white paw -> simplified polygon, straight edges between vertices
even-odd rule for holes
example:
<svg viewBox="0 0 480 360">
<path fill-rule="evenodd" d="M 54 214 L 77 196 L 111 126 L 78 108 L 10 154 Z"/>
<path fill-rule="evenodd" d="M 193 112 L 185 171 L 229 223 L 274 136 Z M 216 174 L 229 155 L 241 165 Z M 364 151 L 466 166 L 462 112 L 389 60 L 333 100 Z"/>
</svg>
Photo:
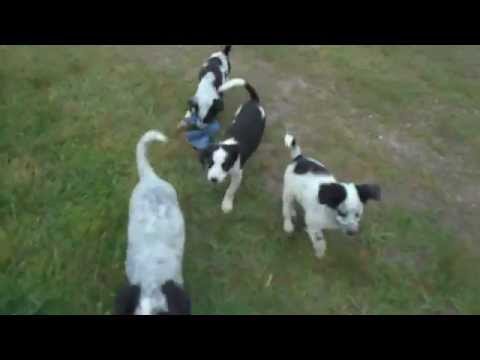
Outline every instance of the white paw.
<svg viewBox="0 0 480 360">
<path fill-rule="evenodd" d="M 315 256 L 320 259 L 324 257 L 326 250 L 326 243 L 323 239 L 323 241 L 319 241 L 314 247 L 315 252 Z"/>
<path fill-rule="evenodd" d="M 233 207 L 233 202 L 230 200 L 223 200 L 222 203 L 221 207 L 223 212 L 226 213 L 230 213 L 232 211 Z"/>
<path fill-rule="evenodd" d="M 285 220 L 284 223 L 284 231 L 289 234 L 293 233 L 294 229 L 294 226 L 291 220 Z"/>
<path fill-rule="evenodd" d="M 179 129 L 187 127 L 188 125 L 187 121 L 184 120 L 186 119 L 183 119 L 178 123 L 177 128 L 178 129 Z"/>
</svg>

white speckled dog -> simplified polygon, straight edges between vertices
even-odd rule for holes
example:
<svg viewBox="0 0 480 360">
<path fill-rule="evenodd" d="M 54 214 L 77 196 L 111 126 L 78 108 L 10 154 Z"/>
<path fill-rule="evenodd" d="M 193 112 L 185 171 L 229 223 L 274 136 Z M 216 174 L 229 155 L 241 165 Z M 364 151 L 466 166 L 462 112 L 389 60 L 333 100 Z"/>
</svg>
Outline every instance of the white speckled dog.
<svg viewBox="0 0 480 360">
<path fill-rule="evenodd" d="M 295 200 L 304 208 L 306 228 L 315 251 L 316 256 L 320 258 L 324 256 L 326 249 L 326 242 L 322 230 L 331 229 L 339 229 L 350 236 L 357 233 L 359 229 L 359 224 L 363 213 L 364 207 L 368 200 L 380 200 L 381 191 L 379 186 L 367 184 L 359 185 L 352 183 L 338 182 L 332 174 L 328 171 L 324 165 L 317 161 L 303 156 L 300 148 L 291 134 L 285 134 L 285 145 L 291 149 L 291 156 L 293 160 L 287 167 L 284 175 L 283 206 L 284 228 L 285 232 L 290 233 L 295 230 L 291 218 L 296 216 L 294 205 Z"/>
<path fill-rule="evenodd" d="M 155 130 L 150 130 L 143 135 L 136 147 L 136 158 L 140 180 L 133 191 L 130 200 L 128 231 L 128 244 L 126 264 L 126 272 L 129 284 L 118 293 L 116 304 L 116 314 L 125 314 L 147 315 L 156 314 L 190 314 L 190 300 L 183 288 L 182 266 L 185 238 L 185 231 L 184 218 L 178 203 L 176 191 L 172 185 L 158 177 L 147 160 L 146 154 L 148 143 L 155 141 L 166 142 L 167 138 L 160 132 Z"/>
</svg>

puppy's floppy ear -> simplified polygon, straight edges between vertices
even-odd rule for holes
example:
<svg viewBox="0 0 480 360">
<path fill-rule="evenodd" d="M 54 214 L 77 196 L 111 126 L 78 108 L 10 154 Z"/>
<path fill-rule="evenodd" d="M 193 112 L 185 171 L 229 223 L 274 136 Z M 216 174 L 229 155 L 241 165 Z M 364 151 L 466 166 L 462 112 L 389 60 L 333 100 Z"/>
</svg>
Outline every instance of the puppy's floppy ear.
<svg viewBox="0 0 480 360">
<path fill-rule="evenodd" d="M 365 203 L 369 200 L 373 200 L 380 201 L 381 199 L 381 189 L 379 185 L 375 184 L 363 184 L 359 185 L 355 185 L 360 199 L 363 203 Z"/>
<path fill-rule="evenodd" d="M 115 308 L 114 313 L 117 315 L 133 315 L 137 306 L 139 302 L 141 290 L 138 285 L 133 285 L 127 284 L 120 289 L 117 295 L 115 302 Z"/>
<path fill-rule="evenodd" d="M 318 200 L 320 204 L 324 204 L 333 209 L 336 209 L 340 203 L 342 203 L 346 198 L 347 194 L 345 188 L 341 185 L 337 183 L 329 183 L 325 184 L 321 184 L 319 189 L 318 196 Z"/>
<path fill-rule="evenodd" d="M 174 281 L 170 280 L 161 286 L 162 291 L 166 296 L 168 308 L 168 312 L 174 314 L 191 314 L 191 302 L 189 297 L 185 290 L 181 286 L 177 285 Z"/>
<path fill-rule="evenodd" d="M 239 146 L 235 144 L 236 145 L 223 145 L 222 147 L 227 151 L 228 155 L 228 156 L 225 161 L 222 165 L 223 170 L 226 171 L 230 170 L 233 166 L 237 160 L 239 155 Z"/>
<path fill-rule="evenodd" d="M 211 156 L 212 150 L 210 147 L 205 148 L 207 149 L 198 150 L 198 157 L 200 162 L 204 168 L 206 167 L 208 159 Z"/>
</svg>

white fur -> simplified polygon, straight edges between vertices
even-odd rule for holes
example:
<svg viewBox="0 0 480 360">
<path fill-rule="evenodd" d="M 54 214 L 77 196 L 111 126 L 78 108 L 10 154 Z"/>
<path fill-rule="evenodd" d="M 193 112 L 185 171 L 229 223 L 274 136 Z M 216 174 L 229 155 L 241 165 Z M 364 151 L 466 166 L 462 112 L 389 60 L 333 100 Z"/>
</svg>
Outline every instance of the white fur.
<svg viewBox="0 0 480 360">
<path fill-rule="evenodd" d="M 231 89 L 235 87 L 245 86 L 246 85 L 246 81 L 244 79 L 237 78 L 229 80 L 220 86 L 218 90 L 220 92 L 224 92 Z"/>
<path fill-rule="evenodd" d="M 136 314 L 151 314 L 158 311 L 167 311 L 166 299 L 160 286 L 170 279 L 181 285 L 183 285 L 182 265 L 185 237 L 185 230 L 184 219 L 178 203 L 177 194 L 173 186 L 156 175 L 148 161 L 146 155 L 148 144 L 153 141 L 164 142 L 168 140 L 160 131 L 151 130 L 144 134 L 137 145 L 137 163 L 140 180 L 133 190 L 130 200 L 129 209 L 128 238 L 128 244 L 126 264 L 126 272 L 130 284 L 141 286 L 141 295 Z"/>
<path fill-rule="evenodd" d="M 326 249 L 326 242 L 323 234 L 323 230 L 332 229 L 340 229 L 345 232 L 350 231 L 358 231 L 360 221 L 363 211 L 363 204 L 360 200 L 354 183 L 340 183 L 346 190 L 347 196 L 344 202 L 337 208 L 348 215 L 344 218 L 338 215 L 338 213 L 327 206 L 319 203 L 318 198 L 319 188 L 321 184 L 333 183 L 338 183 L 336 179 L 332 174 L 324 173 L 314 173 L 296 174 L 294 171 L 296 164 L 291 162 L 287 167 L 284 175 L 283 202 L 284 231 L 291 234 L 295 229 L 291 218 L 296 217 L 294 206 L 295 201 L 301 205 L 305 212 L 306 231 L 309 236 L 315 251 L 316 256 L 320 258 L 324 256 Z M 294 139 L 293 135 L 287 134 L 284 139 L 285 145 L 291 149 L 291 156 L 294 158 L 302 154 L 299 145 L 292 146 Z M 311 158 L 306 158 L 321 165 L 321 163 Z"/>
<path fill-rule="evenodd" d="M 258 106 L 259 109 L 261 113 L 262 118 L 265 119 L 265 112 L 262 106 Z"/>
<path fill-rule="evenodd" d="M 240 157 L 238 157 L 235 163 L 228 171 L 224 171 L 222 165 L 229 154 L 221 147 L 212 154 L 213 164 L 207 172 L 207 179 L 212 182 L 214 178 L 217 183 L 223 183 L 228 176 L 230 176 L 230 184 L 224 196 L 221 207 L 224 213 L 229 213 L 233 208 L 233 203 L 235 195 L 241 185 L 243 172 L 240 166 Z M 233 137 L 222 142 L 221 144 L 230 145 L 238 144 Z"/>
<path fill-rule="evenodd" d="M 209 72 L 203 77 L 198 86 L 194 97 L 197 101 L 199 108 L 199 116 L 202 120 L 205 117 L 212 104 L 214 100 L 220 98 L 213 84 L 215 79 L 213 73 Z"/>
</svg>

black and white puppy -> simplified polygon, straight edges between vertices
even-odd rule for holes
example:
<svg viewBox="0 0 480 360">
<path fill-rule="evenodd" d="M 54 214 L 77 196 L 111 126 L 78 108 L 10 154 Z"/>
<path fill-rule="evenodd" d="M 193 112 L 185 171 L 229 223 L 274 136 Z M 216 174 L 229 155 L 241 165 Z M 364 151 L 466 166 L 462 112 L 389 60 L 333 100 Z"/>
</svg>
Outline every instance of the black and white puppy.
<svg viewBox="0 0 480 360">
<path fill-rule="evenodd" d="M 238 108 L 231 126 L 227 130 L 227 139 L 216 144 L 212 144 L 206 149 L 199 153 L 199 160 L 207 171 L 207 179 L 213 183 L 222 183 L 229 174 L 231 181 L 223 199 L 221 207 L 224 213 L 228 213 L 232 210 L 234 197 L 241 183 L 243 174 L 243 168 L 246 162 L 258 147 L 262 139 L 265 127 L 266 120 L 265 111 L 260 105 L 260 100 L 254 88 L 243 79 L 234 79 L 230 82 L 235 82 L 234 86 L 244 86 L 249 93 L 250 99 Z"/>
<path fill-rule="evenodd" d="M 132 192 L 129 207 L 128 242 L 126 265 L 126 273 L 129 283 L 117 294 L 115 314 L 157 315 L 162 314 L 189 314 L 191 310 L 190 299 L 183 287 L 182 264 L 185 239 L 185 229 L 184 218 L 178 203 L 177 194 L 173 186 L 157 176 L 148 161 L 146 154 L 148 144 L 153 141 L 164 142 L 168 140 L 160 131 L 150 130 L 143 135 L 136 147 L 136 157 L 139 176 L 140 180 Z"/>
<path fill-rule="evenodd" d="M 286 146 L 291 149 L 291 156 L 293 160 L 287 167 L 284 175 L 283 204 L 284 231 L 291 234 L 294 230 L 292 218 L 296 216 L 294 205 L 295 200 L 303 207 L 305 214 L 306 231 L 309 235 L 317 257 L 321 258 L 326 252 L 326 242 L 322 230 L 331 229 L 339 229 L 350 236 L 357 233 L 359 229 L 359 224 L 363 214 L 365 204 L 370 200 L 381 200 L 381 191 L 378 185 L 367 184 L 357 185 L 353 183 L 338 182 L 323 164 L 313 159 L 303 156 L 300 148 L 292 135 L 286 134 L 284 141 Z"/>
<path fill-rule="evenodd" d="M 187 111 L 184 118 L 188 118 L 195 116 L 199 119 L 201 123 L 207 124 L 213 121 L 216 117 L 224 109 L 223 96 L 223 92 L 230 87 L 222 87 L 228 80 L 231 70 L 231 64 L 229 58 L 229 54 L 231 49 L 231 45 L 226 45 L 223 50 L 212 54 L 203 65 L 199 74 L 199 83 L 195 95 L 187 101 Z M 178 125 L 179 128 L 188 125 L 184 119 Z"/>
</svg>

